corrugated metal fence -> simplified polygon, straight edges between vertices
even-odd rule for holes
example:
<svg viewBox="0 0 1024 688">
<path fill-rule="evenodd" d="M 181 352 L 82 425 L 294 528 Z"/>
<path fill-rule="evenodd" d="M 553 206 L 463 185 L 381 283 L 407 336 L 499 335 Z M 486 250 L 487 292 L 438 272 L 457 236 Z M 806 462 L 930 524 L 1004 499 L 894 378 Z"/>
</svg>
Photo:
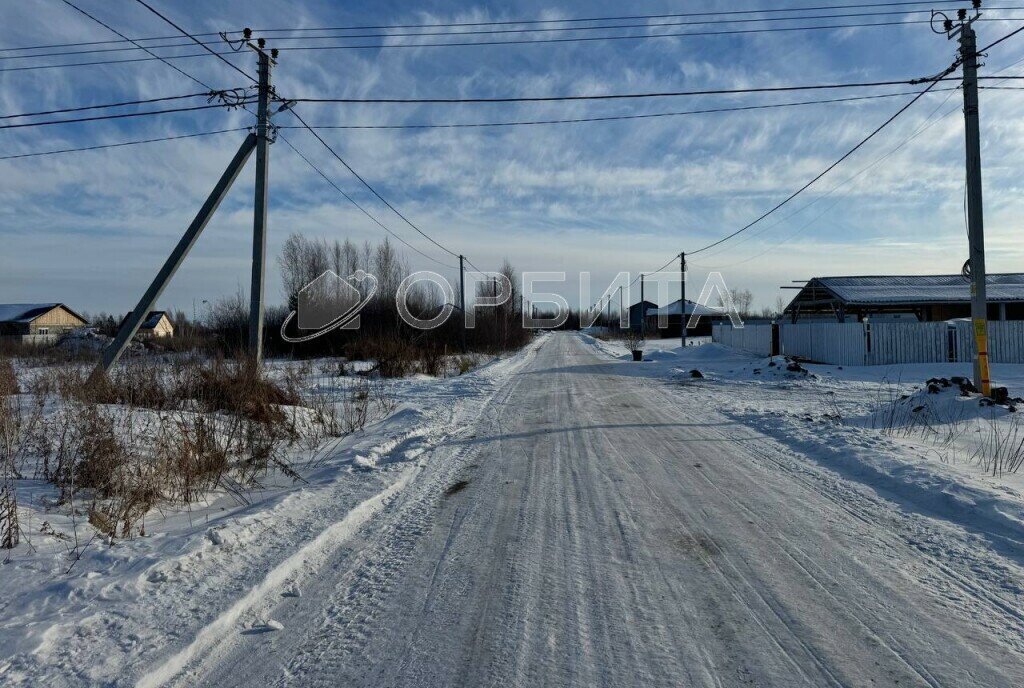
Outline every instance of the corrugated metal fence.
<svg viewBox="0 0 1024 688">
<path fill-rule="evenodd" d="M 772 323 L 747 323 L 741 328 L 734 328 L 729 324 L 714 323 L 712 327 L 712 340 L 730 347 L 757 354 L 767 356 L 772 355 Z"/>
<path fill-rule="evenodd" d="M 715 324 L 712 329 L 712 341 L 760 355 L 778 353 L 818 362 L 839 365 L 884 365 L 906 363 L 969 362 L 973 360 L 975 345 L 971 323 L 967 321 L 952 322 L 896 323 L 841 323 L 835 322 L 779 323 L 779 352 L 772 352 L 772 325 L 765 323 L 749 324 L 742 328 L 733 328 L 728 324 Z M 990 321 L 989 326 L 989 354 L 992 363 L 1024 363 L 1024 321 Z"/>
</svg>

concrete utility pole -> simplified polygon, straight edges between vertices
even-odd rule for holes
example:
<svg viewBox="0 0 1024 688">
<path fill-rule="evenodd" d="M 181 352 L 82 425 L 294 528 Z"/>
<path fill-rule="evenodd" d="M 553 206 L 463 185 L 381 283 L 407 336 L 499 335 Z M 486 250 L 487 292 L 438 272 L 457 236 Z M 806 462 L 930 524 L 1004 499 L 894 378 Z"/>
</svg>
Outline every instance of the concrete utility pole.
<svg viewBox="0 0 1024 688">
<path fill-rule="evenodd" d="M 466 310 L 465 291 L 464 268 L 464 256 L 460 255 L 459 258 L 460 282 L 460 299 L 461 321 L 461 349 L 463 354 L 467 353 L 466 336 Z"/>
<path fill-rule="evenodd" d="M 619 288 L 619 329 L 622 330 L 622 286 L 620 283 Z"/>
<path fill-rule="evenodd" d="M 252 273 L 250 294 L 249 349 L 257 363 L 261 363 L 263 343 L 267 208 L 268 194 L 270 107 L 271 89 L 271 71 L 272 59 L 261 47 L 256 49 L 258 57 L 258 91 L 256 165 Z"/>
<path fill-rule="evenodd" d="M 680 300 L 681 316 L 681 347 L 686 348 L 687 331 L 686 304 L 686 274 L 685 252 L 680 252 L 680 276 L 681 296 Z"/>
<path fill-rule="evenodd" d="M 250 133 L 245 139 L 219 180 L 190 225 L 134 309 L 121 326 L 114 340 L 107 347 L 95 372 L 101 374 L 106 373 L 117 361 L 139 328 L 190 251 L 243 168 L 257 144 L 257 136 Z"/>
<path fill-rule="evenodd" d="M 974 0 L 975 16 L 967 19 L 967 10 L 958 10 L 959 26 L 954 28 L 953 22 L 947 19 L 945 23 L 946 32 L 950 39 L 958 36 L 963 71 L 968 235 L 969 234 L 969 262 L 971 285 L 971 316 L 976 345 L 973 374 L 975 386 L 987 397 L 991 391 L 988 351 L 988 329 L 982 188 L 978 86 L 978 57 L 976 35 L 973 24 L 979 17 L 980 0 Z"/>
</svg>

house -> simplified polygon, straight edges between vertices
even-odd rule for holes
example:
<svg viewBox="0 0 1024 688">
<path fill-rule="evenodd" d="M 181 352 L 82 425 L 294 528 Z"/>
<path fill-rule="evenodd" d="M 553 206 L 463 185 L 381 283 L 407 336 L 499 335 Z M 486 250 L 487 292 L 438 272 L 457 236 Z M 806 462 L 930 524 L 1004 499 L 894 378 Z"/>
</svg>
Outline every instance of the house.
<svg viewBox="0 0 1024 688">
<path fill-rule="evenodd" d="M 657 304 L 649 301 L 643 301 L 638 303 L 634 304 L 629 307 L 629 323 L 630 329 L 639 330 L 641 325 L 642 319 L 658 308 Z"/>
<path fill-rule="evenodd" d="M 173 336 L 174 332 L 174 327 L 165 311 L 151 311 L 140 325 L 135 336 L 142 338 L 160 338 Z M 121 322 L 122 326 L 128 316 L 126 315 Z"/>
<path fill-rule="evenodd" d="M 87 320 L 62 303 L 38 303 L 34 304 L 0 304 L 0 336 L 20 338 L 23 342 L 42 343 L 55 341 L 60 336 L 68 332 L 88 325 Z"/>
<path fill-rule="evenodd" d="M 696 327 L 687 327 L 687 336 L 711 336 L 712 322 L 729 317 L 721 311 L 687 300 L 685 308 L 685 314 L 688 320 L 695 314 L 700 317 Z M 678 337 L 681 333 L 680 300 L 676 301 L 664 307 L 648 310 L 647 314 L 649 331 L 658 329 L 658 317 L 663 316 L 668 317 L 668 326 L 660 331 L 663 337 Z"/>
<path fill-rule="evenodd" d="M 817 277 L 806 282 L 784 311 L 792 322 L 823 319 L 842 322 L 858 322 L 867 318 L 873 321 L 941 321 L 970 317 L 970 283 L 963 275 Z M 986 283 L 989 320 L 1024 320 L 1024 274 L 1020 273 L 987 274 Z"/>
</svg>

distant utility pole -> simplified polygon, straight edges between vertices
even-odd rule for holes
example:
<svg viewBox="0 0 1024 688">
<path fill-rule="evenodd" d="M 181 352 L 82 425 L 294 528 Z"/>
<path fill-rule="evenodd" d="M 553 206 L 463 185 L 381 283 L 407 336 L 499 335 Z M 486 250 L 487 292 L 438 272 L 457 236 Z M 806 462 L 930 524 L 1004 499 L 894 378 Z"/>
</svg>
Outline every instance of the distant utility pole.
<svg viewBox="0 0 1024 688">
<path fill-rule="evenodd" d="M 623 288 L 620 284 L 619 289 L 619 313 L 620 325 L 619 329 L 621 329 L 621 318 L 623 310 Z"/>
<path fill-rule="evenodd" d="M 641 333 L 645 333 L 646 319 L 646 310 L 644 292 L 644 274 L 641 272 L 640 279 L 641 294 L 640 307 L 640 321 L 639 328 Z"/>
<path fill-rule="evenodd" d="M 681 296 L 680 300 L 681 316 L 681 347 L 685 348 L 687 336 L 686 301 L 686 274 L 685 252 L 680 252 L 680 276 Z"/>
<path fill-rule="evenodd" d="M 461 349 L 463 354 L 467 353 L 466 336 L 466 311 L 464 265 L 464 256 L 460 255 L 459 258 L 460 282 L 460 318 L 461 322 L 460 331 L 460 335 Z"/>
<path fill-rule="evenodd" d="M 963 71 L 963 96 L 964 100 L 967 208 L 969 243 L 969 260 L 968 265 L 971 282 L 971 316 L 976 345 L 973 374 L 975 386 L 987 397 L 991 392 L 988 350 L 988 335 L 985 258 L 978 89 L 978 57 L 976 35 L 973 24 L 979 17 L 980 0 L 973 0 L 974 16 L 968 19 L 966 9 L 958 9 L 958 24 L 944 16 L 944 29 L 949 39 L 958 38 Z"/>
<path fill-rule="evenodd" d="M 611 327 L 610 311 L 611 303 L 611 297 L 609 296 L 607 300 L 606 307 L 606 326 L 610 331 Z"/>
<path fill-rule="evenodd" d="M 255 48 L 258 56 L 258 89 L 256 165 L 252 273 L 250 294 L 249 349 L 257 364 L 262 360 L 264 314 L 267 206 L 268 198 L 269 146 L 271 82 L 271 58 L 261 48 Z"/>
</svg>

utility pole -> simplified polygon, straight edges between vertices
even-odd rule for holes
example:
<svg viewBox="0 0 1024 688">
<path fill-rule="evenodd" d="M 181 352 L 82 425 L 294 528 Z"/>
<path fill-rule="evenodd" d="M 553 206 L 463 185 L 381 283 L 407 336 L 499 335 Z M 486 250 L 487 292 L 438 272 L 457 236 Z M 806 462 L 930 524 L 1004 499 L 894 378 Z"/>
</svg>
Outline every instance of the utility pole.
<svg viewBox="0 0 1024 688">
<path fill-rule="evenodd" d="M 963 95 L 964 99 L 967 211 L 969 243 L 969 268 L 971 284 L 971 317 L 976 345 L 976 352 L 973 369 L 975 387 L 987 397 L 991 392 L 988 350 L 988 332 L 983 210 L 978 89 L 978 57 L 976 35 L 973 24 L 979 17 L 980 0 L 973 0 L 974 16 L 968 19 L 966 9 L 957 10 L 959 25 L 954 27 L 954 22 L 946 17 L 943 26 L 950 40 L 958 36 L 963 72 Z"/>
<path fill-rule="evenodd" d="M 686 277 L 685 273 L 686 271 L 685 252 L 680 252 L 680 278 L 681 296 L 680 300 L 681 316 L 681 345 L 685 350 L 686 345 L 687 333 L 686 304 Z"/>
<path fill-rule="evenodd" d="M 106 348 L 94 374 L 104 374 L 116 363 L 131 340 L 192 248 L 249 158 L 257 143 L 255 134 L 250 133 L 242 143 L 235 155 L 188 228 L 132 312 L 121 325 L 115 338 Z"/>
<path fill-rule="evenodd" d="M 466 313 L 465 308 L 466 304 L 465 297 L 464 262 L 464 256 L 459 255 L 460 284 L 461 328 L 460 327 L 461 337 L 461 349 L 463 354 L 467 353 L 466 336 Z"/>
<path fill-rule="evenodd" d="M 619 314 L 620 324 L 619 328 L 621 331 L 621 317 L 623 310 L 623 288 L 620 284 L 619 291 Z"/>
<path fill-rule="evenodd" d="M 606 304 L 606 326 L 610 332 L 611 326 L 610 312 L 611 302 L 611 298 L 609 297 Z"/>
<path fill-rule="evenodd" d="M 640 279 L 641 292 L 640 309 L 640 332 L 645 335 L 646 315 L 646 310 L 644 292 L 644 274 L 641 272 Z"/>
<path fill-rule="evenodd" d="M 263 49 L 263 42 L 260 38 L 260 45 L 256 50 L 258 57 L 258 91 L 256 164 L 252 272 L 250 294 L 249 349 L 257 364 L 261 363 L 263 343 L 267 212 L 268 193 L 270 108 L 271 86 L 271 67 L 273 60 Z"/>
</svg>

